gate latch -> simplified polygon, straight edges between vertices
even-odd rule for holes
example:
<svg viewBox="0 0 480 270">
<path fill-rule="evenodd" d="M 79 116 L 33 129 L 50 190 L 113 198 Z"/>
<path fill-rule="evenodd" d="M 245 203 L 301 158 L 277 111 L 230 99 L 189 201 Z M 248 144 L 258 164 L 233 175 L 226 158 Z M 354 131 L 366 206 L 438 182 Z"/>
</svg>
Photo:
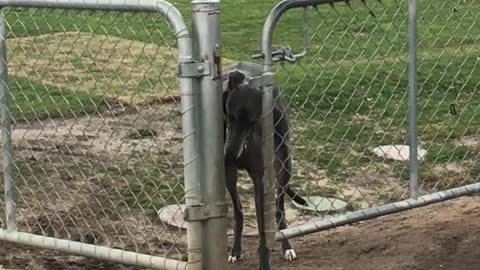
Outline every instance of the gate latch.
<svg viewBox="0 0 480 270">
<path fill-rule="evenodd" d="M 210 65 L 209 61 L 205 60 L 201 61 L 195 62 L 182 62 L 177 65 L 177 76 L 181 78 L 196 78 L 210 75 Z"/>
<path fill-rule="evenodd" d="M 275 84 L 275 81 L 272 73 L 267 73 L 260 76 L 250 78 L 248 81 L 249 88 L 254 88 L 256 89 L 261 88 L 267 86 L 271 86 Z"/>
<path fill-rule="evenodd" d="M 213 205 L 206 205 L 186 206 L 184 213 L 184 220 L 188 222 L 197 221 L 207 220 L 213 218 L 218 218 L 225 217 L 228 212 L 228 207 L 226 203 L 221 204 Z"/>
</svg>

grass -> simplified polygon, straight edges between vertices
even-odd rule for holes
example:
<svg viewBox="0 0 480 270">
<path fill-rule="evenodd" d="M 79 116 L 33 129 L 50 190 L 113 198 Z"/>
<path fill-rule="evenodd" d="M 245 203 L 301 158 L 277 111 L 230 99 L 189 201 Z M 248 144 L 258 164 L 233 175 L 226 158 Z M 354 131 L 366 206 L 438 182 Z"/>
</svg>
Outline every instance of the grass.
<svg viewBox="0 0 480 270">
<path fill-rule="evenodd" d="M 309 50 L 307 56 L 295 64 L 275 65 L 276 75 L 289 102 L 294 126 L 295 159 L 326 170 L 332 181 L 343 183 L 355 174 L 355 169 L 382 163 L 390 166 L 400 181 L 406 181 L 405 165 L 377 159 L 369 150 L 378 145 L 407 143 L 408 82 L 407 13 L 406 1 L 394 0 L 383 0 L 383 5 L 376 1 L 367 1 L 368 8 L 359 1 L 352 1 L 352 9 L 341 2 L 333 8 L 321 5 L 318 10 L 309 9 Z M 419 3 L 418 93 L 419 133 L 422 144 L 429 152 L 422 166 L 427 169 L 434 164 L 446 164 L 463 160 L 472 160 L 479 154 L 478 149 L 458 146 L 457 142 L 462 136 L 477 135 L 480 129 L 480 40 L 480 18 L 480 2 L 473 0 L 425 1 Z M 159 45 L 163 48 L 175 47 L 175 42 L 167 26 L 159 16 L 143 13 L 139 15 L 92 12 L 13 10 L 7 13 L 10 29 L 10 37 L 33 37 L 43 34 L 70 31 L 80 31 Z M 245 0 L 241 1 L 223 1 L 221 23 L 224 58 L 246 61 L 259 50 L 262 25 L 276 0 L 262 1 Z M 97 53 L 85 58 L 68 59 L 74 67 L 92 74 L 91 81 L 102 81 L 103 74 L 116 83 L 95 85 L 83 94 L 72 92 L 72 87 L 65 84 L 58 87 L 69 91 L 67 97 L 56 101 L 72 104 L 69 111 L 90 110 L 84 101 L 94 97 L 95 102 L 102 102 L 102 90 L 109 89 L 118 95 L 123 82 L 130 77 L 131 73 L 112 68 L 106 72 L 106 66 L 95 72 Z M 274 37 L 274 48 L 288 43 L 296 52 L 302 49 L 302 22 L 303 10 L 291 10 L 279 21 Z M 127 95 L 140 95 L 153 89 L 170 89 L 174 74 L 167 80 L 159 79 L 159 73 L 153 72 L 126 87 Z M 173 0 L 185 17 L 190 24 L 190 1 Z M 160 60 L 154 65 L 146 57 L 138 64 L 171 71 L 174 63 L 164 66 Z M 66 106 L 54 106 L 41 103 L 47 113 L 68 111 Z M 17 107 L 38 107 L 26 104 L 28 99 L 16 97 Z M 144 52 L 129 53 L 128 46 L 123 52 L 138 58 Z M 25 81 L 18 89 L 28 89 L 32 83 Z M 21 80 L 34 79 L 35 69 Z M 469 179 L 476 177 L 477 169 L 464 176 Z M 86 77 L 73 84 L 80 90 Z M 47 43 L 44 39 L 37 38 L 35 45 Z M 25 113 L 24 118 L 37 115 Z M 55 93 L 63 91 L 53 88 Z M 44 87 L 43 91 L 52 91 Z"/>
<path fill-rule="evenodd" d="M 131 133 L 128 136 L 129 139 L 139 139 L 151 137 L 155 137 L 157 136 L 157 132 L 154 130 L 149 128 L 145 128 L 143 129 L 139 129 L 135 130 Z"/>
<path fill-rule="evenodd" d="M 100 216 L 111 210 L 109 206 L 113 204 L 128 209 L 140 208 L 145 212 L 152 222 L 158 222 L 158 211 L 161 207 L 171 204 L 179 204 L 184 196 L 183 178 L 181 177 L 182 169 L 181 165 L 173 167 L 152 160 L 144 159 L 136 162 L 132 160 L 129 165 L 119 166 L 100 159 L 93 164 L 87 159 L 75 158 L 71 160 L 72 156 L 52 152 L 54 158 L 34 162 L 24 159 L 16 161 L 17 170 L 21 172 L 18 179 L 19 196 L 22 204 L 24 199 L 34 197 L 33 202 L 48 200 L 63 200 L 67 201 L 74 200 L 80 205 L 94 198 L 101 205 L 100 209 L 93 209 Z M 47 186 L 56 186 L 57 188 L 53 191 Z M 84 194 L 86 187 L 89 193 Z M 4 196 L 2 191 L 0 199 Z M 153 164 L 159 164 L 156 168 Z M 117 210 L 113 209 L 117 215 Z M 59 209 L 64 206 L 60 205 Z"/>
<path fill-rule="evenodd" d="M 10 77 L 9 82 L 13 106 L 12 107 L 12 116 L 16 121 L 33 120 L 42 120 L 48 118 L 65 118 L 73 116 L 79 116 L 94 113 L 100 111 L 108 106 L 108 102 L 103 97 L 79 93 L 74 93 L 53 87 L 35 83 L 21 78 Z"/>
<path fill-rule="evenodd" d="M 161 208 L 170 204 L 177 204 L 182 203 L 185 191 L 183 184 L 183 178 L 178 176 L 182 174 L 182 167 L 178 166 L 174 168 L 166 166 L 155 167 L 151 165 L 145 166 L 141 169 L 138 169 L 139 163 L 137 167 L 125 168 L 121 168 L 117 166 L 113 166 L 106 168 L 108 175 L 114 179 L 119 177 L 126 185 L 119 189 L 119 193 L 111 193 L 109 198 L 113 201 L 123 201 L 123 206 L 127 207 L 127 209 L 140 208 L 144 210 L 150 218 L 152 222 L 158 221 L 158 212 Z M 143 159 L 141 164 L 154 164 Z"/>
</svg>

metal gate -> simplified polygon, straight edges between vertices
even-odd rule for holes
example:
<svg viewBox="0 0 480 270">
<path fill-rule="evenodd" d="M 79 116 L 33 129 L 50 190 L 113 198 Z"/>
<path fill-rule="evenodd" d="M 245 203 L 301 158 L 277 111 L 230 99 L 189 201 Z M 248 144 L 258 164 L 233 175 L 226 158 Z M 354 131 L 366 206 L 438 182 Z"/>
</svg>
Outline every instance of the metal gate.
<svg viewBox="0 0 480 270">
<path fill-rule="evenodd" d="M 226 209 L 223 182 L 223 167 L 215 163 L 223 157 L 223 147 L 215 140 L 222 137 L 219 75 L 221 54 L 219 39 L 219 1 L 192 1 L 192 37 L 179 10 L 168 2 L 160 0 L 70 0 L 62 1 L 0 0 L 0 43 L 2 150 L 4 181 L 4 218 L 0 219 L 0 239 L 8 241 L 116 262 L 158 269 L 213 269 L 225 265 L 226 252 L 226 231 L 224 219 Z M 172 227 L 160 219 L 163 210 L 185 215 L 186 222 Z M 7 34 L 7 22 L 13 32 Z M 161 20 L 157 20 L 155 14 L 161 15 Z"/>
<path fill-rule="evenodd" d="M 425 130 L 425 120 L 421 130 L 418 123 L 420 117 L 439 118 L 428 107 L 431 96 L 417 91 L 418 73 L 428 59 L 418 56 L 417 49 L 427 44 L 419 44 L 417 36 L 417 21 L 428 22 L 428 16 L 417 16 L 430 10 L 439 14 L 442 9 L 460 13 L 442 19 L 452 19 L 446 23 L 457 30 L 449 34 L 461 40 L 469 36 L 459 29 L 462 21 L 469 22 L 473 15 L 468 13 L 468 3 L 439 2 L 426 4 L 419 10 L 416 0 L 398 1 L 284 0 L 273 8 L 265 22 L 262 35 L 262 54 L 253 57 L 263 59 L 264 77 L 275 75 L 284 96 L 288 96 L 293 127 L 293 159 L 297 164 L 293 169 L 292 183 L 301 195 L 316 195 L 322 197 L 322 201 L 310 202 L 312 209 L 299 213 L 294 224 L 276 234 L 275 239 L 279 241 L 415 208 L 480 192 L 475 159 L 467 160 L 467 156 L 476 156 L 472 149 L 472 155 L 465 154 L 457 157 L 467 161 L 465 171 L 469 172 L 456 182 L 447 178 L 456 177 L 449 168 L 448 161 L 456 162 L 453 152 L 463 146 L 452 146 L 452 150 L 448 150 L 441 136 L 416 134 Z M 462 73 L 451 70 L 451 59 L 445 70 L 432 64 L 431 73 L 438 72 L 442 80 L 449 70 L 455 80 L 471 80 L 473 86 L 478 88 L 478 82 L 467 74 L 475 69 L 475 60 L 472 54 L 473 68 Z M 264 123 L 265 134 L 273 134 L 271 116 L 273 103 L 272 88 L 267 86 L 264 90 L 263 112 L 269 120 Z M 265 165 L 270 181 L 267 187 L 275 187 L 273 167 L 273 144 L 271 139 L 263 148 L 267 158 Z M 283 40 L 282 31 L 291 31 L 294 26 L 303 27 L 303 41 Z M 428 156 L 421 147 L 433 147 L 440 144 L 446 161 L 436 161 L 435 152 Z M 275 201 L 275 189 L 270 188 L 266 203 L 270 214 L 274 213 Z M 429 181 L 428 176 L 433 170 L 432 165 L 441 167 L 443 174 Z M 288 45 L 276 50 L 281 42 L 293 42 L 300 53 L 295 54 Z M 476 134 L 476 129 L 468 132 L 466 127 L 456 126 L 461 136 Z M 462 137 L 448 136 L 445 140 L 449 142 L 461 141 Z M 387 152 L 395 152 L 401 159 L 386 158 Z M 439 47 L 440 55 L 448 56 L 449 48 Z M 477 89 L 461 89 L 471 96 L 475 95 Z M 271 228 L 275 226 L 274 215 L 267 217 Z M 349 204 L 337 208 L 339 197 Z M 364 82 L 364 77 L 373 77 L 374 81 Z M 458 59 L 466 67 L 467 59 Z M 370 72 L 371 76 L 361 76 L 362 72 Z M 431 30 L 425 25 L 422 33 Z M 435 20 L 443 17 L 439 15 L 431 17 Z M 437 90 L 440 96 L 449 94 Z M 395 145 L 382 146 L 387 141 Z M 419 110 L 417 103 L 423 103 Z M 433 59 L 439 65 L 440 60 Z"/>
</svg>

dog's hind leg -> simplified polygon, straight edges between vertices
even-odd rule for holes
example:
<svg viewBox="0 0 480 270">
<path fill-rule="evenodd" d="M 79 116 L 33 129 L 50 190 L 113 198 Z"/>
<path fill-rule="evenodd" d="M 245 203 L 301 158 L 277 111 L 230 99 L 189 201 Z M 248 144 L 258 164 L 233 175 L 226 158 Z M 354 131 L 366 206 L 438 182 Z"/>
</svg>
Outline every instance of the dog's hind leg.
<svg viewBox="0 0 480 270">
<path fill-rule="evenodd" d="M 284 201 L 285 200 L 286 188 L 291 177 L 291 160 L 287 146 L 283 145 L 281 148 L 276 151 L 275 167 L 276 175 L 278 183 L 277 191 L 276 214 L 276 219 L 278 230 L 282 230 L 287 228 L 286 219 L 286 215 Z M 287 238 L 282 241 L 282 249 L 285 259 L 291 261 L 297 259 L 296 253 Z"/>
<path fill-rule="evenodd" d="M 229 164 L 225 164 L 226 179 L 226 186 L 232 200 L 233 209 L 234 217 L 234 241 L 232 250 L 228 260 L 229 263 L 235 263 L 239 261 L 242 256 L 242 252 L 241 241 L 243 229 L 244 221 L 244 217 L 237 187 L 237 181 L 238 179 L 236 166 Z"/>
</svg>

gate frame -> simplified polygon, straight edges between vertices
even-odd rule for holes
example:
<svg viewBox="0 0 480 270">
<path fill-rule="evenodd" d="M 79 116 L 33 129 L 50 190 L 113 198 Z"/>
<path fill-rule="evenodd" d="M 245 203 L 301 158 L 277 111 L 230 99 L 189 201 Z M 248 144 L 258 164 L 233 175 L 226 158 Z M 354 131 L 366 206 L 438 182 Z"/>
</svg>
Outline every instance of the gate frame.
<svg viewBox="0 0 480 270">
<path fill-rule="evenodd" d="M 194 38 L 191 37 L 182 15 L 175 6 L 164 0 L 62 0 L 13 0 L 0 0 L 0 115 L 2 134 L 6 221 L 7 229 L 0 229 L 0 240 L 53 250 L 115 262 L 163 270 L 195 270 L 225 268 L 227 251 L 227 239 L 225 218 L 227 211 L 225 202 L 224 173 L 223 158 L 223 145 L 211 145 L 223 136 L 223 122 L 214 117 L 221 106 L 221 84 L 215 80 L 216 76 L 210 76 L 212 71 L 221 72 L 219 9 L 220 2 L 216 0 L 191 1 L 193 9 L 192 16 Z M 177 76 L 181 89 L 182 122 L 185 190 L 185 218 L 187 225 L 187 242 L 188 262 L 90 244 L 21 232 L 17 231 L 16 217 L 15 170 L 11 134 L 10 95 L 8 85 L 6 26 L 6 20 L 3 9 L 8 8 L 24 8 L 80 10 L 159 13 L 172 27 L 177 40 L 178 52 L 178 61 Z"/>
<path fill-rule="evenodd" d="M 312 233 L 334 228 L 391 214 L 409 210 L 464 196 L 480 193 L 480 182 L 417 197 L 418 186 L 417 129 L 417 52 L 418 41 L 417 36 L 417 0 L 408 0 L 408 31 L 409 57 L 408 68 L 409 90 L 408 132 L 409 146 L 409 183 L 410 199 L 400 201 L 379 206 L 346 213 L 337 216 L 314 219 L 301 225 L 293 226 L 277 232 L 274 237 L 269 235 L 270 242 L 273 238 L 277 241 L 303 236 Z M 272 45 L 274 30 L 280 18 L 289 10 L 297 8 L 304 8 L 327 4 L 331 5 L 341 2 L 348 2 L 352 0 L 283 0 L 272 9 L 263 26 L 261 48 L 263 60 L 263 77 L 275 76 L 272 70 Z M 273 175 L 273 145 L 270 141 L 263 145 L 264 156 L 268 158 L 264 164 L 267 187 L 265 207 L 271 212 L 275 204 L 274 184 L 276 186 L 276 180 Z M 269 118 L 273 109 L 272 85 L 263 84 L 263 114 L 268 116 L 263 124 L 263 134 L 274 134 L 273 121 Z M 266 220 L 271 228 L 275 224 L 274 219 L 266 214 Z"/>
</svg>

